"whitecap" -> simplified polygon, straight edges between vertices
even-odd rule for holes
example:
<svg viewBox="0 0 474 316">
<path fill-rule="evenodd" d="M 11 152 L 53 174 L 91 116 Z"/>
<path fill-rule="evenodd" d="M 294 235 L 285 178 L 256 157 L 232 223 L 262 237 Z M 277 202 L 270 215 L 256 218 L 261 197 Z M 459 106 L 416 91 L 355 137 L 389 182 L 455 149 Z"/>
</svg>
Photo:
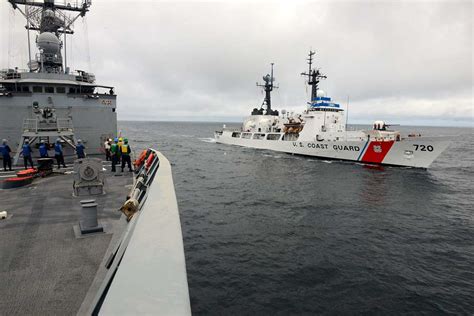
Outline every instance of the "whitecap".
<svg viewBox="0 0 474 316">
<path fill-rule="evenodd" d="M 198 138 L 199 140 L 204 142 L 211 143 L 216 143 L 216 139 L 214 138 Z"/>
</svg>

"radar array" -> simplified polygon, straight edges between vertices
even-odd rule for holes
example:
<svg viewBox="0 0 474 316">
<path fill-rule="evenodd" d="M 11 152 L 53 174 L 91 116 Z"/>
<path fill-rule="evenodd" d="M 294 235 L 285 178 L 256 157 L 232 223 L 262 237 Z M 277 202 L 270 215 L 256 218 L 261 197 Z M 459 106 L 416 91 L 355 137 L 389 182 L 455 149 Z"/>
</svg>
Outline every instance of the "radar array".
<svg viewBox="0 0 474 316">
<path fill-rule="evenodd" d="M 75 1 L 67 1 L 63 3 L 57 3 L 53 0 L 36 1 L 30 0 L 8 0 L 8 2 L 24 16 L 27 22 L 26 27 L 28 34 L 28 43 L 29 67 L 31 71 L 39 70 L 49 72 L 63 72 L 66 67 L 67 70 L 66 34 L 73 34 L 72 24 L 80 17 L 84 17 L 89 10 L 91 4 L 91 0 Z M 31 59 L 30 36 L 30 30 L 40 32 L 36 41 L 40 50 L 41 55 L 34 60 Z M 64 52 L 65 58 L 64 62 L 65 66 L 63 67 L 60 49 L 64 46 Z M 77 12 L 76 16 L 71 17 L 65 12 Z M 58 49 L 52 49 L 52 45 L 58 45 Z M 64 42 L 60 40 L 61 33 L 64 37 Z M 46 46 L 42 46 L 41 42 L 46 43 Z M 24 6 L 24 10 L 19 6 Z"/>
<path fill-rule="evenodd" d="M 271 63 L 271 74 L 266 74 L 268 75 L 263 76 L 264 84 L 259 84 L 257 81 L 256 86 L 261 87 L 263 88 L 265 92 L 265 96 L 264 100 L 262 104 L 262 108 L 263 106 L 267 107 L 264 114 L 262 109 L 254 109 L 252 113 L 252 115 L 259 115 L 263 114 L 268 115 L 278 115 L 278 111 L 274 110 L 271 109 L 271 91 L 280 87 L 274 85 L 275 77 L 274 79 L 273 73 L 273 69 L 274 63 Z"/>
<path fill-rule="evenodd" d="M 320 69 L 313 69 L 312 66 L 313 61 L 313 57 L 315 54 L 315 52 L 310 50 L 309 55 L 308 53 L 309 58 L 307 59 L 308 61 L 309 68 L 307 73 L 302 73 L 300 74 L 308 77 L 308 82 L 306 83 L 312 87 L 311 100 L 311 102 L 316 101 L 317 95 L 318 85 L 321 79 L 325 79 L 328 77 L 320 73 Z"/>
</svg>

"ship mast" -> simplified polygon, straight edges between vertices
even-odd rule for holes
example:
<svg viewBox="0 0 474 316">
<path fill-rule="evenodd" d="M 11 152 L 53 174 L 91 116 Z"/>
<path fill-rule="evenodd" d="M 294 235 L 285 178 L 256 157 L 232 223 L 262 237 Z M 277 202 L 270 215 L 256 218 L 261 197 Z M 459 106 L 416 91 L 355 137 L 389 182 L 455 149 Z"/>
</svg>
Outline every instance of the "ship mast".
<svg viewBox="0 0 474 316">
<path fill-rule="evenodd" d="M 64 73 L 64 70 L 61 50 L 64 46 L 64 64 L 66 64 L 67 57 L 66 54 L 66 47 L 60 39 L 60 35 L 64 35 L 64 44 L 66 40 L 66 34 L 73 34 L 72 25 L 79 17 L 84 17 L 91 4 L 91 0 L 84 0 L 80 3 L 66 4 L 61 4 L 57 3 L 53 0 L 45 0 L 41 2 L 30 0 L 8 0 L 14 9 L 18 9 L 25 18 L 27 22 L 26 27 L 29 36 L 30 30 L 39 32 L 36 41 L 39 51 L 35 61 L 30 58 L 28 65 L 30 72 L 35 71 L 43 72 Z M 77 12 L 76 17 L 71 17 L 64 12 Z M 31 56 L 30 42 L 28 44 L 28 55 Z M 20 5 L 26 6 L 24 11 L 19 5 Z"/>
<path fill-rule="evenodd" d="M 310 50 L 309 55 L 308 53 L 309 58 L 308 59 L 307 58 L 309 67 L 307 73 L 302 73 L 300 74 L 308 77 L 308 82 L 306 83 L 312 87 L 311 94 L 311 102 L 312 102 L 316 101 L 317 95 L 318 85 L 320 81 L 320 79 L 326 79 L 327 77 L 321 73 L 320 73 L 319 69 L 313 69 L 312 67 L 313 57 L 315 54 L 315 52 Z"/>
<path fill-rule="evenodd" d="M 271 74 L 267 74 L 266 76 L 263 76 L 264 84 L 259 84 L 257 81 L 256 86 L 261 87 L 264 89 L 265 93 L 265 97 L 262 106 L 264 105 L 266 106 L 266 110 L 265 115 L 278 115 L 278 111 L 274 110 L 272 110 L 271 105 L 271 92 L 274 89 L 278 88 L 278 86 L 275 86 L 274 83 L 275 79 L 273 75 L 273 69 L 274 63 L 271 63 Z M 253 115 L 262 114 L 261 110 L 255 109 L 252 113 Z"/>
</svg>

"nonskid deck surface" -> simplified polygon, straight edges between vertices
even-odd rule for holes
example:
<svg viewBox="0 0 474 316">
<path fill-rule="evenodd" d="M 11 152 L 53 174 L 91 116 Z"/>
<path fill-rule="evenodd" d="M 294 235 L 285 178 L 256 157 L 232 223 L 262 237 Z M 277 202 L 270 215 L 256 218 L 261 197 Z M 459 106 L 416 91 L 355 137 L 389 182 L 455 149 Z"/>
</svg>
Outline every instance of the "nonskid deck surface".
<svg viewBox="0 0 474 316">
<path fill-rule="evenodd" d="M 8 210 L 8 219 L 0 221 L 0 313 L 7 315 L 56 314 L 76 314 L 87 293 L 112 239 L 120 234 L 127 223 L 120 219 L 121 213 L 117 211 L 125 199 L 133 180 L 130 172 L 118 172 L 116 177 L 110 170 L 110 165 L 104 163 L 106 170 L 105 196 L 72 197 L 73 174 L 55 175 L 37 180 L 32 184 L 21 189 L 0 190 L 1 201 L 0 210 Z M 105 224 L 109 233 L 82 238 L 75 238 L 73 226 L 78 224 L 81 209 L 80 200 L 94 198 L 99 205 L 99 221 Z M 7 174 L 1 171 L 0 175 Z"/>
</svg>

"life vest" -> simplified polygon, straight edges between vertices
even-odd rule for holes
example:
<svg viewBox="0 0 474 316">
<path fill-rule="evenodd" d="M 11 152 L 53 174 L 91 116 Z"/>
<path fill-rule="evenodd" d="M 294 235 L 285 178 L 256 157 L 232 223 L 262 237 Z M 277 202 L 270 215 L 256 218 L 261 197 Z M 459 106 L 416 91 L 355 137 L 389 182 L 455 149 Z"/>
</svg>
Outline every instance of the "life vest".
<svg viewBox="0 0 474 316">
<path fill-rule="evenodd" d="M 79 155 L 83 155 L 84 153 L 84 148 L 85 148 L 82 144 L 78 144 L 76 147 L 76 153 Z"/>
<path fill-rule="evenodd" d="M 124 144 L 122 145 L 121 146 L 121 153 L 124 154 L 129 154 L 129 146 L 128 144 Z"/>
<path fill-rule="evenodd" d="M 22 152 L 24 157 L 27 157 L 31 155 L 31 148 L 29 144 L 26 144 L 22 146 Z"/>
<path fill-rule="evenodd" d="M 110 148 L 111 153 L 113 154 L 117 154 L 118 152 L 118 145 L 115 143 L 113 143 Z"/>
<path fill-rule="evenodd" d="M 62 154 L 62 145 L 58 144 L 55 144 L 55 153 L 59 155 Z"/>
<path fill-rule="evenodd" d="M 39 149 L 40 155 L 42 157 L 44 157 L 48 155 L 48 151 L 46 146 L 47 145 L 44 144 L 40 145 Z"/>
</svg>

